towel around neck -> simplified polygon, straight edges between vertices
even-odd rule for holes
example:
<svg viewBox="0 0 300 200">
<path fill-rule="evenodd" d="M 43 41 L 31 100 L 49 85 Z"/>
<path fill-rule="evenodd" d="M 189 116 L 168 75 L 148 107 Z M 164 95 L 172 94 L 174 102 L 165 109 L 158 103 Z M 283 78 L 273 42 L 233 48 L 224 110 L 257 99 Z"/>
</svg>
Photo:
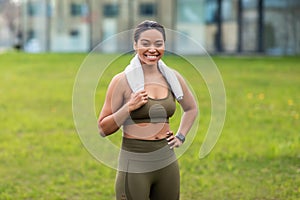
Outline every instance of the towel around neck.
<svg viewBox="0 0 300 200">
<path fill-rule="evenodd" d="M 144 75 L 142 66 L 137 54 L 131 60 L 129 65 L 125 68 L 125 72 L 126 78 L 132 91 L 135 93 L 139 91 L 144 89 Z M 179 101 L 183 99 L 183 93 L 181 85 L 174 71 L 170 68 L 161 60 L 159 60 L 158 63 L 158 67 L 160 71 L 170 86 L 173 93 L 177 101 Z"/>
</svg>

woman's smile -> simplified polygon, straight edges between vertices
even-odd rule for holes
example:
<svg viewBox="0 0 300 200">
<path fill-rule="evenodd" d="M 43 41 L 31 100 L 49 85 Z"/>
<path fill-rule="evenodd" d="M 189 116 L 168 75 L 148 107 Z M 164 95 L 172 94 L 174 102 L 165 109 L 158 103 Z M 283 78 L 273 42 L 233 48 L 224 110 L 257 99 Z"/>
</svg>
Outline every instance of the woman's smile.
<svg viewBox="0 0 300 200">
<path fill-rule="evenodd" d="M 153 65 L 153 64 L 158 62 L 164 54 L 165 46 L 162 34 L 158 31 L 154 29 L 144 31 L 140 36 L 139 40 L 134 44 L 134 48 L 139 56 L 140 60 L 142 64 L 149 64 Z"/>
<path fill-rule="evenodd" d="M 159 54 L 155 55 L 150 55 L 144 54 L 145 57 L 150 61 L 158 61 L 159 57 L 160 58 Z"/>
</svg>

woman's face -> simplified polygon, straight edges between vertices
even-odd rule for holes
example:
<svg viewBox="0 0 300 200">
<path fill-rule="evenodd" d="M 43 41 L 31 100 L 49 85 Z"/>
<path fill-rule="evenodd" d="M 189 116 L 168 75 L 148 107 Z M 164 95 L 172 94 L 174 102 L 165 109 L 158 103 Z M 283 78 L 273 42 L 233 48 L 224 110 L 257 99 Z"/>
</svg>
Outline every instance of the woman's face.
<svg viewBox="0 0 300 200">
<path fill-rule="evenodd" d="M 165 44 L 164 42 L 162 33 L 155 29 L 151 29 L 145 31 L 141 33 L 139 38 L 137 42 L 134 43 L 134 48 L 139 57 L 140 60 L 142 64 L 146 64 L 151 65 L 156 64 L 161 57 L 163 56 L 165 49 Z"/>
</svg>

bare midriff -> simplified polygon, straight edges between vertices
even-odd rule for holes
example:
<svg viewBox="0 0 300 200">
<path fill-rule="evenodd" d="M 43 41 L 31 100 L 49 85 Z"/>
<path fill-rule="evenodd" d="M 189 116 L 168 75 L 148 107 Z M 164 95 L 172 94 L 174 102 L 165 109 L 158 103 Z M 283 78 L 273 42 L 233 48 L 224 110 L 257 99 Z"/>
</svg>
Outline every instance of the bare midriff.
<svg viewBox="0 0 300 200">
<path fill-rule="evenodd" d="M 170 127 L 168 123 L 137 123 L 139 124 L 135 124 L 125 125 L 123 128 L 123 137 L 135 139 L 148 140 L 156 140 L 163 139 L 167 137 L 167 132 L 170 131 Z"/>
</svg>

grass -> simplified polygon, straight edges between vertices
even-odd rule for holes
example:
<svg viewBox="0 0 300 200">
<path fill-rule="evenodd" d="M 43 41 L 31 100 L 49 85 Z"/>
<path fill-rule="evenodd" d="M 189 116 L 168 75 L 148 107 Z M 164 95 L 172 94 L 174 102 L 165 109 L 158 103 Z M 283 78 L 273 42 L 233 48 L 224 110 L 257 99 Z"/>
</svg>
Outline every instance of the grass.
<svg viewBox="0 0 300 200">
<path fill-rule="evenodd" d="M 186 61 L 170 56 L 166 56 L 167 63 L 182 72 L 192 86 L 198 98 L 201 114 L 197 136 L 185 154 L 179 158 L 181 170 L 181 199 L 186 200 L 211 199 L 238 200 L 295 200 L 300 198 L 300 129 L 299 116 L 300 58 L 296 57 L 213 57 L 222 75 L 226 90 L 227 111 L 226 120 L 221 137 L 209 156 L 200 160 L 198 155 L 210 118 L 210 100 L 205 84 L 192 69 L 179 67 L 185 66 Z M 73 120 L 72 109 L 72 92 L 76 74 L 86 55 L 82 54 L 41 54 L 7 53 L 0 55 L 0 161 L 0 199 L 100 199 L 107 200 L 114 199 L 114 188 L 115 170 L 110 168 L 94 159 L 83 146 L 77 134 Z M 96 94 L 96 107 L 98 112 L 101 106 L 100 97 L 104 97 L 106 86 L 112 75 L 122 70 L 129 57 L 124 57 L 115 62 L 106 70 Z M 117 143 L 120 137 L 119 132 L 110 138 Z M 178 118 L 173 118 L 174 129 L 179 122 Z"/>
</svg>

